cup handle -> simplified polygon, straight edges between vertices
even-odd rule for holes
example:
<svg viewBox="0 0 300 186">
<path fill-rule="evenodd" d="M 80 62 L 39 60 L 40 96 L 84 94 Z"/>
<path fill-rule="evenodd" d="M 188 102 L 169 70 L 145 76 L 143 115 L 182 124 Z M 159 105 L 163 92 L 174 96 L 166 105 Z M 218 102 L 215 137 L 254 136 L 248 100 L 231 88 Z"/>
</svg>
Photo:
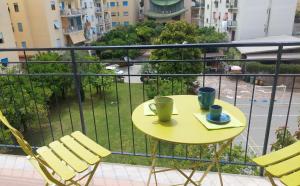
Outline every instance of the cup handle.
<svg viewBox="0 0 300 186">
<path fill-rule="evenodd" d="M 154 113 L 157 114 L 156 108 L 156 104 L 155 103 L 151 103 L 148 105 L 150 110 Z M 155 107 L 154 109 L 152 106 L 152 105 Z"/>
</svg>

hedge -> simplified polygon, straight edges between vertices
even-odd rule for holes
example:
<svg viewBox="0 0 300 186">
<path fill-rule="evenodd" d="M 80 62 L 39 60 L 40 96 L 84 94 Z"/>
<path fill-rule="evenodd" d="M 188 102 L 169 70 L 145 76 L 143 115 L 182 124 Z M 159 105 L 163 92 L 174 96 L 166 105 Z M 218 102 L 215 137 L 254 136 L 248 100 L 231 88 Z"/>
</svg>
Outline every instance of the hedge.
<svg viewBox="0 0 300 186">
<path fill-rule="evenodd" d="M 246 71 L 249 73 L 260 73 L 258 72 L 265 73 L 275 73 L 275 64 L 265 64 L 257 62 L 246 63 Z M 300 72 L 300 65 L 298 64 L 280 64 L 280 73 L 285 74 L 299 74 Z"/>
</svg>

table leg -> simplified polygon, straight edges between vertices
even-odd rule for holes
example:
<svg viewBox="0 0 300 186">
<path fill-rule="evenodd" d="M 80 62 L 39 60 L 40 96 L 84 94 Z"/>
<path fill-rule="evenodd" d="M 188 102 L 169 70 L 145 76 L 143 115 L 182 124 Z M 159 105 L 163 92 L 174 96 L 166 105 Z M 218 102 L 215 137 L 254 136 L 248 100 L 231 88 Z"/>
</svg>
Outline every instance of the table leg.
<svg viewBox="0 0 300 186">
<path fill-rule="evenodd" d="M 213 160 L 209 165 L 206 170 L 203 174 L 199 181 L 199 185 L 201 185 L 201 183 L 203 180 L 207 175 L 210 171 L 214 164 L 216 164 L 218 169 L 218 172 L 220 180 L 221 185 L 223 185 L 222 177 L 221 174 L 219 166 L 219 158 L 227 146 L 231 144 L 233 140 L 234 139 L 231 139 L 229 140 L 225 143 L 221 145 L 219 151 L 215 150 L 215 154 Z"/>
<path fill-rule="evenodd" d="M 157 148 L 158 144 L 158 140 L 152 138 L 153 144 L 151 152 L 151 158 L 152 162 L 149 175 L 147 183 L 147 186 L 149 186 L 152 174 L 154 174 L 155 182 L 157 186 L 157 180 L 155 171 L 156 157 Z"/>
</svg>

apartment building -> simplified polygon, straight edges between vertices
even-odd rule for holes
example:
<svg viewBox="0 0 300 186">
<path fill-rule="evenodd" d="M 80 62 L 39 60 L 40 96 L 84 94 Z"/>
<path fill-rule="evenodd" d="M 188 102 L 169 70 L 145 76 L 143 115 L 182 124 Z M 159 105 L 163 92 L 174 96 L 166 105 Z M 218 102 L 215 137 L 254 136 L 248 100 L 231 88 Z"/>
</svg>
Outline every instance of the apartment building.
<svg viewBox="0 0 300 186">
<path fill-rule="evenodd" d="M 96 21 L 96 25 L 97 35 L 100 36 L 101 36 L 110 30 L 111 30 L 112 26 L 111 14 L 107 5 L 109 5 L 108 1 L 106 0 L 95 0 L 95 7 Z"/>
<path fill-rule="evenodd" d="M 193 22 L 192 21 L 192 8 L 191 10 L 192 4 L 192 0 L 170 0 L 166 1 L 158 0 L 144 0 L 144 13 L 145 19 L 154 20 L 158 21 L 159 22 L 166 22 L 180 20 L 184 20 L 189 23 Z M 197 16 L 193 16 L 194 18 Z"/>
<path fill-rule="evenodd" d="M 0 1 L 0 45 L 0 49 L 3 48 L 14 48 L 16 47 L 16 43 L 14 38 L 14 34 L 11 26 L 10 15 L 9 17 L 8 7 L 5 1 Z M 0 52 L 0 62 L 5 65 L 6 63 L 11 62 L 15 62 L 19 61 L 18 54 L 17 52 Z"/>
<path fill-rule="evenodd" d="M 211 27 L 215 27 L 216 31 L 228 33 L 229 40 L 239 40 L 250 39 L 268 36 L 285 35 L 291 35 L 293 31 L 294 20 L 297 0 L 288 0 L 284 1 L 280 0 L 211 0 L 205 0 L 204 20 L 204 26 Z"/>
<path fill-rule="evenodd" d="M 7 3 L 10 16 L 11 24 L 4 24 L 7 25 L 12 25 L 13 32 L 17 47 L 24 47 L 22 48 L 31 47 L 59 47 L 64 46 L 64 39 L 61 25 L 59 8 L 59 4 L 55 1 L 49 0 L 45 1 L 33 0 L 7 0 Z"/>
<path fill-rule="evenodd" d="M 136 23 L 139 17 L 139 0 L 110 0 L 107 2 L 107 6 L 109 7 L 110 14 L 111 12 L 112 27 L 115 27 L 121 25 L 125 26 Z"/>
<path fill-rule="evenodd" d="M 191 23 L 200 27 L 203 27 L 204 26 L 204 22 L 205 6 L 205 1 L 203 0 L 194 0 L 193 2 L 192 0 L 191 11 Z"/>
</svg>

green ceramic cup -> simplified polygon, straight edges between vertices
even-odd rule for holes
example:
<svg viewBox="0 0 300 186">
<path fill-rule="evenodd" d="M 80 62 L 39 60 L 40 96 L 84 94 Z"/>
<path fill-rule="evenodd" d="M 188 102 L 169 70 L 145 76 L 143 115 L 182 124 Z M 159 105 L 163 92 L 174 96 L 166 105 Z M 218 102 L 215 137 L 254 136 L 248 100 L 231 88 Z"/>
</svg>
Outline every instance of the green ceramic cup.
<svg viewBox="0 0 300 186">
<path fill-rule="evenodd" d="M 168 97 L 155 97 L 154 99 L 154 103 L 149 104 L 149 108 L 158 116 L 159 121 L 165 122 L 170 120 L 173 110 L 173 99 Z"/>
<path fill-rule="evenodd" d="M 214 105 L 210 106 L 210 115 L 212 120 L 217 120 L 215 121 L 219 120 L 222 112 L 222 107 L 219 105 Z"/>
<path fill-rule="evenodd" d="M 214 88 L 208 87 L 203 87 L 199 89 L 198 95 L 198 99 L 201 109 L 208 110 L 209 110 L 210 106 L 214 104 L 216 91 L 215 90 Z"/>
</svg>

